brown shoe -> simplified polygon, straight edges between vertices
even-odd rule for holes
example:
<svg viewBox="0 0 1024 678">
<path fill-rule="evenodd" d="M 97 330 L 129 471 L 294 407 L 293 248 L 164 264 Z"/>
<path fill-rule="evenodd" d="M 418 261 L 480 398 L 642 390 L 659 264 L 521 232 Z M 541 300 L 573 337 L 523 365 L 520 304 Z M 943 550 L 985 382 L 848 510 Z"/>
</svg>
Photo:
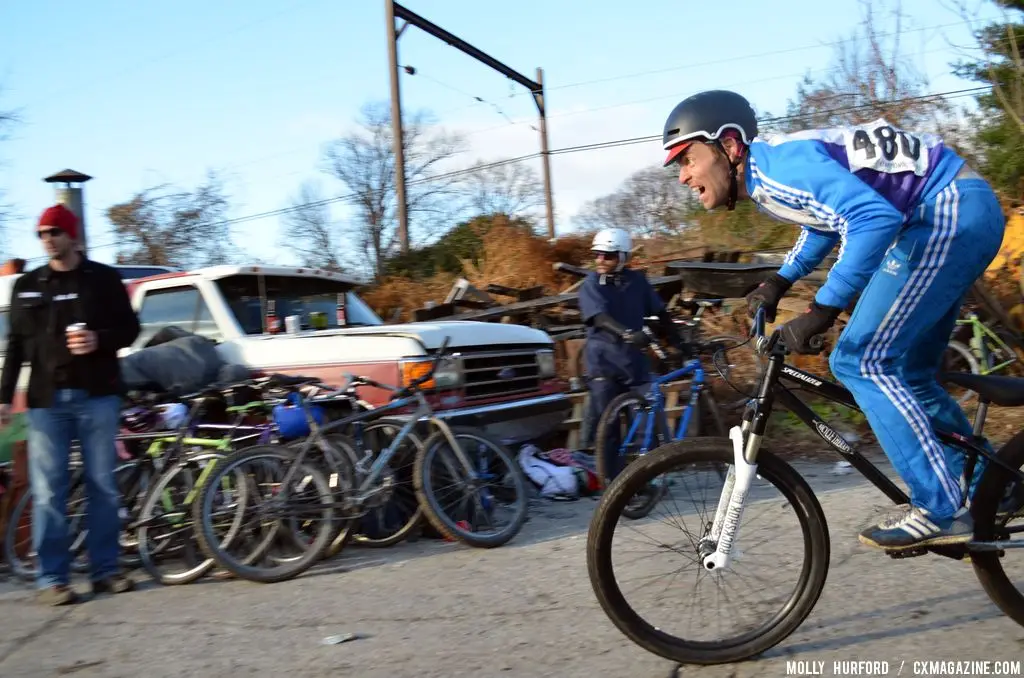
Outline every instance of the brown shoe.
<svg viewBox="0 0 1024 678">
<path fill-rule="evenodd" d="M 38 590 L 36 594 L 37 602 L 44 605 L 55 606 L 59 606 L 73 604 L 78 602 L 79 598 L 75 591 L 67 585 L 55 585 L 42 589 Z"/>
<path fill-rule="evenodd" d="M 127 592 L 134 589 L 134 581 L 131 579 L 122 575 L 112 575 L 112 576 L 92 582 L 91 587 L 93 594 L 108 593 L 115 594 Z"/>
</svg>

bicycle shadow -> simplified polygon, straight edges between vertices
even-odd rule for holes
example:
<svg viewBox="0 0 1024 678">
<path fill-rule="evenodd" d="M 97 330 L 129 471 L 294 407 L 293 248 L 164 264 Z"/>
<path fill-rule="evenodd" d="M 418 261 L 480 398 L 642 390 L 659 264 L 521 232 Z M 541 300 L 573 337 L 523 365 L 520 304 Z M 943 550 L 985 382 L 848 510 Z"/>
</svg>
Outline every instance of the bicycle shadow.
<svg viewBox="0 0 1024 678">
<path fill-rule="evenodd" d="M 868 632 L 858 631 L 844 635 L 825 638 L 804 640 L 791 644 L 773 648 L 762 655 L 762 659 L 793 656 L 801 653 L 816 652 L 852 647 L 874 641 L 909 636 L 925 632 L 956 627 L 968 623 L 1003 618 L 1003 613 L 993 604 L 989 604 L 984 611 L 976 611 L 953 616 L 945 616 L 914 624 L 903 623 Z M 877 608 L 843 616 L 834 617 L 807 629 L 808 635 L 825 632 L 860 621 L 879 618 L 892 619 L 909 615 L 918 619 L 931 614 L 931 609 L 943 604 L 977 598 L 977 592 L 965 591 L 960 593 L 910 601 L 883 608 Z"/>
<path fill-rule="evenodd" d="M 870 631 L 852 630 L 844 635 L 816 638 L 812 636 L 833 631 L 838 627 L 878 618 L 896 619 L 909 615 L 917 619 L 932 614 L 931 610 L 944 604 L 953 603 L 975 598 L 977 594 L 971 590 L 959 593 L 931 597 L 831 618 L 810 628 L 804 626 L 796 633 L 812 637 L 773 647 L 757 657 L 728 665 L 733 668 L 741 670 L 757 666 L 757 673 L 763 673 L 765 663 L 774 664 L 781 660 L 792 660 L 808 655 L 816 659 L 835 656 L 823 653 L 861 646 L 877 641 L 885 641 L 977 623 L 1006 617 L 992 604 L 983 611 L 975 611 L 952 616 L 945 616 L 938 612 L 932 620 L 887 625 L 883 628 Z M 699 667 L 678 664 L 670 671 L 670 676 L 680 676 Z M 740 675 L 735 669 L 731 675 Z"/>
</svg>

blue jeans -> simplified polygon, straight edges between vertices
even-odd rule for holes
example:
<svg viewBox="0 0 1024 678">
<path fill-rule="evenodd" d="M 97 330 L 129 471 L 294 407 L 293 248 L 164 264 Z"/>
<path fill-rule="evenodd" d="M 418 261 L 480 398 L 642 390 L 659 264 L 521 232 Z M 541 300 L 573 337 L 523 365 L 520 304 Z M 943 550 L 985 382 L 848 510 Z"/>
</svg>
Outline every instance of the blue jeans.
<svg viewBox="0 0 1024 678">
<path fill-rule="evenodd" d="M 57 390 L 52 408 L 31 408 L 28 413 L 29 480 L 33 497 L 32 535 L 38 563 L 37 587 L 42 588 L 69 583 L 71 556 L 66 513 L 70 479 L 69 458 L 72 440 L 79 439 L 82 448 L 88 504 L 86 521 L 88 553 L 92 580 L 96 581 L 119 573 L 120 497 L 114 474 L 117 459 L 115 441 L 118 429 L 121 400 L 118 396 L 90 397 L 84 390 Z"/>
<path fill-rule="evenodd" d="M 935 378 L 964 296 L 999 251 L 1004 231 L 1004 219 L 996 195 L 982 179 L 956 179 L 933 199 L 924 204 L 908 223 L 865 289 L 830 357 L 831 372 L 849 389 L 864 412 L 885 453 L 909 488 L 911 503 L 930 512 L 935 519 L 952 517 L 970 483 L 963 477 L 964 455 L 940 443 L 932 428 L 969 435 L 972 427 L 960 407 Z"/>
</svg>

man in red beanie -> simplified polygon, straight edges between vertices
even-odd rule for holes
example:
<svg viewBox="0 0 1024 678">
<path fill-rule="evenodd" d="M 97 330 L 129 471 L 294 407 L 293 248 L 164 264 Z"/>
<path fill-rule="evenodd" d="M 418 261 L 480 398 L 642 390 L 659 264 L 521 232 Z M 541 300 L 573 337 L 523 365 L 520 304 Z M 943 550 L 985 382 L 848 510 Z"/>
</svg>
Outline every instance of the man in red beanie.
<svg viewBox="0 0 1024 678">
<path fill-rule="evenodd" d="M 38 566 L 37 584 L 39 601 L 53 606 L 74 603 L 79 598 L 69 584 L 71 558 L 67 529 L 68 462 L 72 440 L 79 440 L 85 468 L 88 504 L 87 541 L 92 593 L 130 591 L 133 583 L 119 572 L 120 494 L 113 475 L 117 457 L 115 446 L 121 403 L 121 385 L 117 351 L 132 344 L 141 329 L 119 273 L 113 268 L 85 258 L 77 246 L 79 219 L 60 203 L 43 211 L 36 230 L 50 261 L 17 279 L 12 293 L 7 350 L 0 379 L 0 426 L 6 425 L 23 362 L 28 358 L 31 370 L 27 395 L 29 478 L 33 498 L 32 531 Z"/>
</svg>

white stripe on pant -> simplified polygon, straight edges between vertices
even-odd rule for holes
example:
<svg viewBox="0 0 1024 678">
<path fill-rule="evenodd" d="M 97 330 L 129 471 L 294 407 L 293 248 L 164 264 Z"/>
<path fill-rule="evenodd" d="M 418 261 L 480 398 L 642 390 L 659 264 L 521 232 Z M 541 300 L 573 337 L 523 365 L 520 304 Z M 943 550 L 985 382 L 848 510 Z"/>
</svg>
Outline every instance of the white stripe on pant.
<svg viewBox="0 0 1024 678">
<path fill-rule="evenodd" d="M 913 271 L 888 312 L 869 342 L 861 362 L 861 375 L 871 379 L 882 393 L 889 399 L 911 427 L 943 489 L 944 493 L 954 509 L 959 506 L 961 497 L 960 483 L 953 479 L 946 464 L 944 448 L 934 435 L 927 415 L 902 381 L 889 374 L 883 374 L 882 368 L 888 352 L 906 323 L 929 289 L 946 260 L 957 230 L 957 210 L 958 194 L 955 182 L 940 192 L 935 201 L 934 231 L 930 236 L 918 268 Z"/>
</svg>

